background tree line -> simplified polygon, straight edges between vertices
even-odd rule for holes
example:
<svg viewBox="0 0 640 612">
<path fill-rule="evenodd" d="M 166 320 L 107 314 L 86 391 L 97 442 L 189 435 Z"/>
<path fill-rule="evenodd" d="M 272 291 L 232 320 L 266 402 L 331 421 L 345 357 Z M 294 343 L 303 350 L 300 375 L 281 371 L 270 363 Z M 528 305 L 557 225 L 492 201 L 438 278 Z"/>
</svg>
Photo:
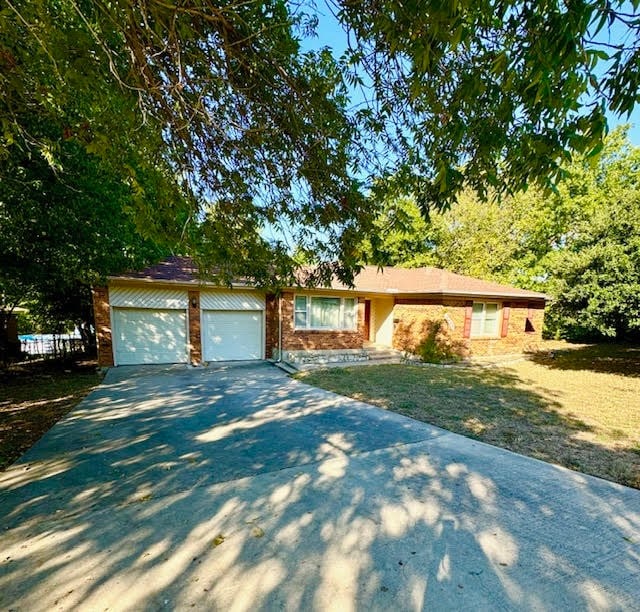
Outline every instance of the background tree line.
<svg viewBox="0 0 640 612">
<path fill-rule="evenodd" d="M 487 201 L 468 190 L 446 212 L 425 218 L 412 196 L 385 200 L 383 211 L 375 222 L 376 231 L 363 243 L 364 261 L 381 265 L 418 266 L 431 265 L 459 273 L 545 292 L 552 298 L 547 312 L 546 325 L 548 334 L 573 339 L 593 339 L 640 340 L 640 148 L 631 146 L 622 127 L 608 136 L 599 157 L 581 157 L 563 167 L 566 176 L 554 192 L 546 193 L 536 189 Z"/>
</svg>

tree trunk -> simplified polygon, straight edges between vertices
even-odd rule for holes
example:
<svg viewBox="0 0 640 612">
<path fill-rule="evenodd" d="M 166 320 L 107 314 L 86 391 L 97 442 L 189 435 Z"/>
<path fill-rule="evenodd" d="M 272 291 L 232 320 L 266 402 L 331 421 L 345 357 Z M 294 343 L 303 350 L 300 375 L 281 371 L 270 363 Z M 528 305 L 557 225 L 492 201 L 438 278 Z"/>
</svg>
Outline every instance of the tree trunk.
<svg viewBox="0 0 640 612">
<path fill-rule="evenodd" d="M 95 333 L 90 322 L 88 321 L 83 321 L 78 323 L 78 327 L 82 342 L 84 352 L 91 356 L 95 356 L 97 353 L 97 349 Z"/>
</svg>

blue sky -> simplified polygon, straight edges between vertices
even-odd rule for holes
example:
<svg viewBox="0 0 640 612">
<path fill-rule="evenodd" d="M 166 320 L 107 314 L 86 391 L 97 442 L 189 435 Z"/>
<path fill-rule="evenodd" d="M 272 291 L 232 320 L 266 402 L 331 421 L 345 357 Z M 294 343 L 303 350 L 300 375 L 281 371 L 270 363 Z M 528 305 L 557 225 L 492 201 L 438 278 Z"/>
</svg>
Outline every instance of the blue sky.
<svg viewBox="0 0 640 612">
<path fill-rule="evenodd" d="M 303 41 L 303 47 L 308 48 L 330 47 L 333 51 L 335 56 L 340 56 L 346 48 L 346 35 L 343 29 L 330 12 L 326 5 L 320 2 L 317 6 L 319 21 L 316 38 Z M 621 124 L 630 124 L 629 139 L 633 145 L 640 146 L 640 107 L 636 107 L 629 118 L 625 115 L 621 117 L 608 113 L 607 117 L 610 130 Z M 616 43 L 622 34 L 621 30 L 615 27 L 611 30 L 605 30 L 598 36 L 607 42 Z"/>
</svg>

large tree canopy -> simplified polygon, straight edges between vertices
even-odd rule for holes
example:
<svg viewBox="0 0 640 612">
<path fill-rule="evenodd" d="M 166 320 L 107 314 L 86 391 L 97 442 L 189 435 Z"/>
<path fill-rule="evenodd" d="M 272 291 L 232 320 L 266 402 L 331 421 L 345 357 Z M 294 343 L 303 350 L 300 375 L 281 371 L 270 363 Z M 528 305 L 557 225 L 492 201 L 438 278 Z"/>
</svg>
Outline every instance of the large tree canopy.
<svg viewBox="0 0 640 612">
<path fill-rule="evenodd" d="M 380 140 L 374 151 L 388 161 L 401 191 L 408 185 L 415 185 L 415 195 L 423 207 L 446 204 L 467 185 L 483 195 L 489 190 L 526 187 L 531 181 L 551 185 L 562 176 L 562 167 L 572 151 L 592 153 L 599 150 L 606 123 L 605 109 L 629 113 L 638 99 L 638 72 L 640 65 L 638 2 L 540 0 L 535 2 L 512 0 L 469 0 L 465 1 L 408 3 L 400 1 L 377 3 L 346 1 L 339 13 L 344 23 L 356 33 L 348 57 L 357 73 L 364 72 L 363 86 L 370 85 L 371 104 L 361 113 L 370 133 Z"/>
<path fill-rule="evenodd" d="M 153 262 L 167 252 L 142 238 L 127 213 L 132 201 L 140 200 L 133 187 L 98 157 L 88 153 L 74 140 L 62 142 L 57 152 L 58 168 L 54 168 L 39 154 L 30 154 L 25 145 L 17 149 L 24 151 L 21 157 L 14 152 L 8 159 L 0 160 L 0 323 L 0 345 L 6 317 L 18 305 L 25 305 L 47 326 L 75 324 L 86 330 L 92 321 L 90 286 L 99 282 L 108 274 Z M 55 124 L 30 125 L 31 132 L 44 138 L 57 130 Z M 149 177 L 138 169 L 136 173 L 141 183 L 158 183 L 158 177 Z"/>
<path fill-rule="evenodd" d="M 7 0 L 0 9 L 0 153 L 10 156 L 18 140 L 37 150 L 55 167 L 60 139 L 71 137 L 117 166 L 122 151 L 135 151 L 149 166 L 162 167 L 186 196 L 182 202 L 184 249 L 197 248 L 204 264 L 226 263 L 224 270 L 266 279 L 265 270 L 286 271 L 294 245 L 327 263 L 341 262 L 337 270 L 346 279 L 358 259 L 359 236 L 369 230 L 376 207 L 362 197 L 368 188 L 384 194 L 395 190 L 413 193 L 423 207 L 445 208 L 466 185 L 483 192 L 556 181 L 571 150 L 596 152 L 605 127 L 604 109 L 628 112 L 638 99 L 638 2 L 491 0 L 409 3 L 392 0 L 383 3 L 348 0 L 330 5 L 351 40 L 344 56 L 337 61 L 327 49 L 303 51 L 300 40 L 312 33 L 318 13 L 314 2 L 252 1 L 232 3 L 152 0 Z M 163 235 L 178 206 L 159 189 L 157 206 L 150 211 L 143 198 L 137 205 L 143 231 Z M 31 134 L 23 118 L 31 112 L 69 121 L 57 138 L 43 139 Z M 227 244 L 244 245 L 243 256 L 230 261 Z M 615 29 L 615 38 L 606 37 L 608 28 Z M 270 245 L 254 235 L 270 236 Z"/>
<path fill-rule="evenodd" d="M 549 313 L 549 325 L 559 334 L 574 338 L 601 337 L 620 340 L 629 339 L 640 340 L 640 148 L 630 146 L 619 132 L 613 134 L 607 141 L 600 163 L 595 166 L 587 163 L 575 164 L 572 178 L 564 190 L 566 205 L 570 207 L 571 222 L 567 227 L 562 246 L 552 251 L 547 262 L 549 292 L 554 296 Z"/>
</svg>

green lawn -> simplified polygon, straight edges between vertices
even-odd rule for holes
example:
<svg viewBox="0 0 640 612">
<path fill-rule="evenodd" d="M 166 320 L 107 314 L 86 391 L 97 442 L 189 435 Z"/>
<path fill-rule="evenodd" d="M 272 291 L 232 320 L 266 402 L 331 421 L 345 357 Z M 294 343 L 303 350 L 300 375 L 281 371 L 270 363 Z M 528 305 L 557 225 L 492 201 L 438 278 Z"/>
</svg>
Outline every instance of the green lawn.
<svg viewBox="0 0 640 612">
<path fill-rule="evenodd" d="M 15 367 L 7 371 L 0 372 L 0 471 L 16 460 L 27 450 L 49 429 L 101 381 L 102 376 L 96 372 L 95 363 L 66 365 L 55 362 L 39 362 Z"/>
<path fill-rule="evenodd" d="M 325 369 L 301 373 L 297 376 L 306 383 L 377 405 L 467 436 L 537 458 L 640 489 L 640 347 L 599 345 L 562 349 L 552 358 L 547 351 L 500 366 L 456 366 L 450 367 L 394 365 Z"/>
</svg>

